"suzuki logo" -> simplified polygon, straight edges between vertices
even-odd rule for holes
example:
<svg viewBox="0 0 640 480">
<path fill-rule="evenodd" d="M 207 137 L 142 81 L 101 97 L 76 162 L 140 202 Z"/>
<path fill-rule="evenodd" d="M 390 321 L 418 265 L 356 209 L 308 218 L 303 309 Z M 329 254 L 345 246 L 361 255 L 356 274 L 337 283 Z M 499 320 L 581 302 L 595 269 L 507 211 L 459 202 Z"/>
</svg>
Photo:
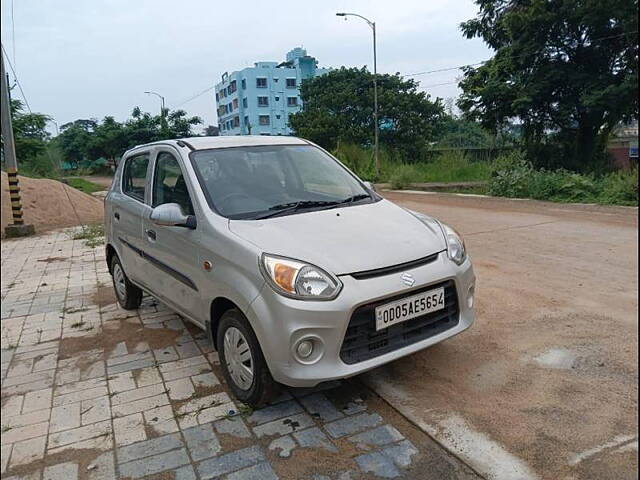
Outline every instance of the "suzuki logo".
<svg viewBox="0 0 640 480">
<path fill-rule="evenodd" d="M 409 273 L 406 272 L 402 274 L 401 279 L 404 284 L 409 287 L 413 286 L 415 284 L 415 280 L 413 276 Z"/>
</svg>

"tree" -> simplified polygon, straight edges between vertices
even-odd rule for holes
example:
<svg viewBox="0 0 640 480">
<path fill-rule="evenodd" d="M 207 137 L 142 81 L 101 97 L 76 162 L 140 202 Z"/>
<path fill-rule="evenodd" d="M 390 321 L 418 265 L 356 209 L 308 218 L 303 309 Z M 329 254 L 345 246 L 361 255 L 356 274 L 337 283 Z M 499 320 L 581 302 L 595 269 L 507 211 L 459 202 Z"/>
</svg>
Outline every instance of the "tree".
<svg viewBox="0 0 640 480">
<path fill-rule="evenodd" d="M 373 113 L 373 75 L 365 69 L 349 68 L 342 67 L 321 76 L 306 80 L 301 84 L 302 111 L 289 116 L 290 125 L 297 135 L 307 138 L 329 149 L 334 149 L 340 141 L 367 146 L 373 143 L 374 122 Z M 418 84 L 412 80 L 405 80 L 399 75 L 379 74 L 377 78 L 378 84 L 380 141 L 381 145 L 400 151 L 409 159 L 415 158 L 428 147 L 429 141 L 433 139 L 444 116 L 444 110 L 440 100 L 431 101 L 428 95 L 417 90 Z"/>
<path fill-rule="evenodd" d="M 467 38 L 481 37 L 495 52 L 494 57 L 478 68 L 466 68 L 460 86 L 464 92 L 457 103 L 469 118 L 480 120 L 485 127 L 495 131 L 511 119 L 521 123 L 524 143 L 529 158 L 538 165 L 552 166 L 553 158 L 563 166 L 574 169 L 590 169 L 603 155 L 608 135 L 618 122 L 638 117 L 638 4 L 637 0 L 613 0 L 606 2 L 599 0 L 475 0 L 480 9 L 477 17 L 461 24 L 461 28 Z M 549 144 L 554 142 L 557 147 L 552 153 Z"/>
<path fill-rule="evenodd" d="M 161 140 L 193 136 L 192 127 L 203 122 L 198 116 L 188 117 L 184 110 L 163 111 L 161 116 L 140 111 L 139 107 L 134 107 L 131 118 L 122 123 L 118 122 L 111 116 L 105 117 L 102 122 L 92 119 L 80 119 L 61 126 L 61 133 L 57 140 L 65 158 L 73 168 L 77 168 L 85 162 L 96 160 L 102 157 L 112 160 L 119 158 L 125 151 L 137 145 L 148 143 Z"/>
<path fill-rule="evenodd" d="M 45 129 L 50 117 L 44 114 L 38 113 L 25 113 L 23 104 L 20 100 L 14 99 L 10 103 L 16 155 L 19 163 L 26 162 L 27 163 L 45 150 L 49 139 L 49 134 Z"/>
<path fill-rule="evenodd" d="M 74 168 L 78 168 L 83 161 L 88 158 L 88 148 L 93 138 L 94 133 L 99 124 L 96 119 L 79 119 L 60 126 L 61 133 L 56 140 L 61 150 L 66 161 Z"/>
</svg>

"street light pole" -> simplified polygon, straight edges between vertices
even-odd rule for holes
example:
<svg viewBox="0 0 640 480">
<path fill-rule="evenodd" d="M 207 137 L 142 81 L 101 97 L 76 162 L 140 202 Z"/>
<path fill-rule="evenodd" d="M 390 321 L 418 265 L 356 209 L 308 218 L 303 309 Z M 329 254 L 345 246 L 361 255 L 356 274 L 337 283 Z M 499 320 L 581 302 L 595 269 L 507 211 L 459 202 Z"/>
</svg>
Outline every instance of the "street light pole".
<svg viewBox="0 0 640 480">
<path fill-rule="evenodd" d="M 161 102 L 161 117 L 164 118 L 165 106 L 165 99 L 163 96 L 156 92 L 152 91 L 145 91 L 144 94 L 154 95 L 160 98 Z"/>
<path fill-rule="evenodd" d="M 10 99 L 7 78 L 4 65 L 4 56 L 0 55 L 1 59 L 0 82 L 0 86 L 2 98 L 1 111 L 1 129 L 3 140 L 3 148 L 9 187 L 13 223 L 5 228 L 5 232 L 8 237 L 28 236 L 34 233 L 34 225 L 24 224 L 20 193 L 18 174 L 18 169 L 10 108 Z"/>
<path fill-rule="evenodd" d="M 373 36 L 373 75 L 374 97 L 374 150 L 376 175 L 379 175 L 380 171 L 379 152 L 379 133 L 378 110 L 377 78 L 377 62 L 376 29 L 376 23 L 361 15 L 354 13 L 339 12 L 335 15 L 346 18 L 348 16 L 354 16 L 362 19 L 372 28 Z"/>
</svg>

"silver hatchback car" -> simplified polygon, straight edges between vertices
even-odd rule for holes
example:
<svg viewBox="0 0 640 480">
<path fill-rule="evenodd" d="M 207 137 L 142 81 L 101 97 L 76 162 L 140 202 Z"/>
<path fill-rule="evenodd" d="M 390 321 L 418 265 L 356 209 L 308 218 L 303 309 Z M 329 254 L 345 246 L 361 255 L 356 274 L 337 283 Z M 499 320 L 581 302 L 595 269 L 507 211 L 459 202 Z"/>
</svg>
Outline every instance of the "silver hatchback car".
<svg viewBox="0 0 640 480">
<path fill-rule="evenodd" d="M 118 301 L 123 308 L 136 310 L 145 291 L 206 331 L 219 354 L 227 384 L 239 400 L 255 406 L 263 404 L 275 393 L 278 383 L 306 388 L 328 380 L 350 377 L 422 349 L 463 331 L 473 323 L 475 277 L 461 237 L 448 226 L 428 216 L 399 207 L 381 196 L 323 149 L 299 137 L 225 136 L 163 141 L 135 147 L 124 154 L 105 202 L 106 256 Z"/>
</svg>

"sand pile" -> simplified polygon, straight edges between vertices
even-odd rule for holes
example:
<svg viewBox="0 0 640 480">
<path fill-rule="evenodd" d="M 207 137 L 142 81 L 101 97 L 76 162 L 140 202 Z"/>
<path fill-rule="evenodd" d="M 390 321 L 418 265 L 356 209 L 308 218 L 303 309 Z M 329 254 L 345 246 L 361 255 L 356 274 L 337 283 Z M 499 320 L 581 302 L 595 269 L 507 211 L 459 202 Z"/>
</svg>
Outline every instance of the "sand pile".
<svg viewBox="0 0 640 480">
<path fill-rule="evenodd" d="M 56 228 L 103 221 L 103 201 L 73 188 L 58 181 L 49 179 L 37 179 L 19 176 L 19 181 L 23 211 L 25 223 L 33 224 L 37 233 Z M 12 222 L 12 216 L 8 184 L 8 178 L 6 172 L 1 172 L 1 198 L 2 212 L 1 217 L 2 237 L 6 225 Z"/>
</svg>

